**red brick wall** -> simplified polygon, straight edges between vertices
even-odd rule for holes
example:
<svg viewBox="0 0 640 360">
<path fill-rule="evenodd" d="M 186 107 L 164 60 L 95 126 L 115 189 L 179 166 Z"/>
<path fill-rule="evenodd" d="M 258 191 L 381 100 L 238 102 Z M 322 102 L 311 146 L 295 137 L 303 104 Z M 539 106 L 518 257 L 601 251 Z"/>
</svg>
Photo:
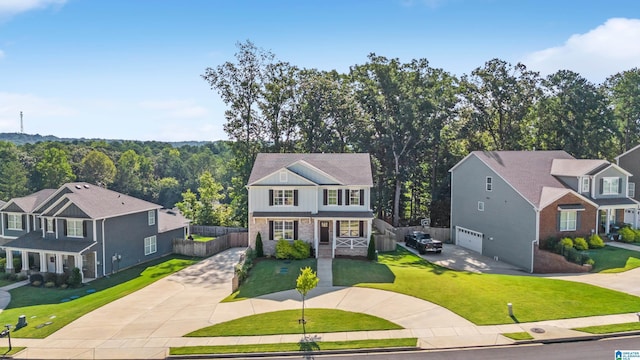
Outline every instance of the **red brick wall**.
<svg viewBox="0 0 640 360">
<path fill-rule="evenodd" d="M 596 230 L 596 208 L 588 202 L 573 194 L 567 194 L 551 204 L 545 207 L 540 213 L 540 225 L 539 238 L 542 243 L 549 237 L 573 237 L 580 236 L 587 237 L 591 234 L 591 230 Z M 574 231 L 558 231 L 559 226 L 558 221 L 558 205 L 582 204 L 586 210 L 579 212 L 580 219 L 578 228 Z"/>
</svg>

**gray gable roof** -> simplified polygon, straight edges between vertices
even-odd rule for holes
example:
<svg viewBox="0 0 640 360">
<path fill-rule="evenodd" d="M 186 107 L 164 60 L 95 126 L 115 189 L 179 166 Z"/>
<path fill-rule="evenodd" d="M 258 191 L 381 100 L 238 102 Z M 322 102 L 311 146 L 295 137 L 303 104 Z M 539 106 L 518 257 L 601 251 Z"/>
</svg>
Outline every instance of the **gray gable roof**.
<svg viewBox="0 0 640 360">
<path fill-rule="evenodd" d="M 185 218 L 179 210 L 175 209 L 163 209 L 158 212 L 158 230 L 160 233 L 169 231 L 185 227 L 189 224 L 189 220 Z"/>
<path fill-rule="evenodd" d="M 576 176 L 591 175 L 601 170 L 606 167 L 610 166 L 609 162 L 605 160 L 577 159 L 554 159 L 552 164 L 551 173 L 552 175 L 561 176 Z"/>
<path fill-rule="evenodd" d="M 507 182 L 526 199 L 538 209 L 541 203 L 543 188 L 547 187 L 558 188 L 565 188 L 564 184 L 551 174 L 552 164 L 555 159 L 575 159 L 564 151 L 475 151 L 471 154 L 477 157 Z"/>
<path fill-rule="evenodd" d="M 339 181 L 339 185 L 344 185 L 373 186 L 370 156 L 366 153 L 315 153 L 311 154 L 299 153 L 261 153 L 257 155 L 248 183 L 250 185 L 290 165 L 302 160 Z"/>
<path fill-rule="evenodd" d="M 107 218 L 156 209 L 160 209 L 161 206 L 150 202 L 126 195 L 94 185 L 86 183 L 69 183 L 62 186 L 72 191 L 62 196 L 67 198 L 91 218 Z"/>
<path fill-rule="evenodd" d="M 25 213 L 29 213 L 33 211 L 44 201 L 51 195 L 56 192 L 56 189 L 44 189 L 24 197 L 16 198 L 12 199 L 11 201 L 21 208 Z"/>
</svg>

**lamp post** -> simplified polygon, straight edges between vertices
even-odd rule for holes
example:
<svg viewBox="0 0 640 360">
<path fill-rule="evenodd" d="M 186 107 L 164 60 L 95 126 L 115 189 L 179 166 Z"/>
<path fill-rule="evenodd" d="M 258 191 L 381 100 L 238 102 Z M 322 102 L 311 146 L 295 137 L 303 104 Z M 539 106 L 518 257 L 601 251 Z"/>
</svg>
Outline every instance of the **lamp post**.
<svg viewBox="0 0 640 360">
<path fill-rule="evenodd" d="M 8 339 L 8 344 L 9 346 L 8 351 L 9 353 L 12 349 L 10 333 L 11 333 L 10 329 L 11 325 L 10 324 L 6 324 L 8 325 L 5 325 L 5 330 L 2 330 L 0 333 L 0 337 L 7 337 Z"/>
</svg>

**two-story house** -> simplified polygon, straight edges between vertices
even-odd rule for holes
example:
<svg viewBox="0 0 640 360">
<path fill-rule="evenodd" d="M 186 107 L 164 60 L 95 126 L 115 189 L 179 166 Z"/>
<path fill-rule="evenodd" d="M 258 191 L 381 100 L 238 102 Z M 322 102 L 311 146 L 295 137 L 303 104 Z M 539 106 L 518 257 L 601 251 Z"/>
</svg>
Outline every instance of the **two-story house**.
<svg viewBox="0 0 640 360">
<path fill-rule="evenodd" d="M 640 203 L 628 196 L 630 173 L 616 165 L 604 160 L 579 160 L 562 151 L 473 151 L 451 169 L 451 238 L 457 244 L 487 256 L 496 258 L 530 271 L 534 269 L 534 252 L 540 242 L 552 237 L 563 237 L 588 236 L 596 232 L 605 236 L 611 232 L 613 224 L 624 221 L 625 210 L 632 209 L 634 213 Z"/>
<path fill-rule="evenodd" d="M 619 155 L 615 159 L 617 165 L 623 168 L 630 173 L 634 177 L 631 179 L 638 179 L 640 176 L 640 144 Z M 640 209 L 625 209 L 624 222 L 631 224 L 636 228 L 640 228 Z M 630 181 L 628 184 L 628 193 L 629 197 L 637 201 L 640 201 L 640 194 L 636 190 L 635 181 Z"/>
<path fill-rule="evenodd" d="M 58 189 L 45 189 L 24 197 L 11 199 L 0 208 L 0 235 L 4 240 L 3 248 L 7 255 L 6 269 L 55 273 L 62 273 L 76 267 L 81 269 L 84 281 L 101 277 L 125 268 L 163 256 L 172 252 L 172 239 L 185 237 L 188 221 L 178 213 L 164 209 L 159 205 L 86 183 L 67 183 Z M 13 269 L 13 254 L 21 256 L 22 269 Z"/>
<path fill-rule="evenodd" d="M 260 232 L 266 254 L 275 254 L 275 242 L 280 239 L 291 240 L 303 240 L 311 244 L 317 257 L 343 255 L 365 255 L 371 234 L 373 215 L 371 207 L 370 192 L 373 185 L 370 158 L 369 154 L 301 154 L 261 153 L 256 158 L 247 186 L 248 191 L 249 233 L 250 245 L 255 248 L 256 235 Z"/>
</svg>

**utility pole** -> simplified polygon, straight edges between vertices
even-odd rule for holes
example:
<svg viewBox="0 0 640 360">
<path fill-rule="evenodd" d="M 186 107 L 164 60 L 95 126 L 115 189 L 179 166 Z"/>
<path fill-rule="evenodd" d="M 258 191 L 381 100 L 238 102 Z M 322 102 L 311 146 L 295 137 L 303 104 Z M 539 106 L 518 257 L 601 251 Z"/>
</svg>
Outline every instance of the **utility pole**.
<svg viewBox="0 0 640 360">
<path fill-rule="evenodd" d="M 24 133 L 23 120 L 23 113 L 24 112 L 20 111 L 20 133 L 22 134 Z"/>
</svg>

